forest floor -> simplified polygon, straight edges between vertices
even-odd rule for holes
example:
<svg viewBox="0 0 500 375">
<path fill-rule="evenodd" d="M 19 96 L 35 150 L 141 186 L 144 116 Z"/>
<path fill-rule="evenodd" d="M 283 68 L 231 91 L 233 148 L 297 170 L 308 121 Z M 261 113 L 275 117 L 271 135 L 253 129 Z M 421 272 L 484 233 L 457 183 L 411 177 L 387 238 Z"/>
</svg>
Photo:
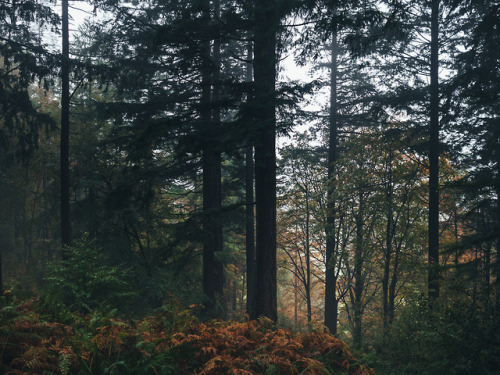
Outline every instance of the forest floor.
<svg viewBox="0 0 500 375">
<path fill-rule="evenodd" d="M 153 314 L 141 319 L 128 319 L 94 311 L 87 315 L 73 313 L 63 308 L 56 314 L 36 299 L 18 301 L 12 298 L 0 297 L 0 373 L 8 375 L 35 374 L 228 374 L 323 374 L 374 375 L 373 370 L 359 364 L 345 343 L 324 332 L 299 333 L 277 327 L 269 320 L 242 322 L 213 321 L 204 324 L 194 317 L 191 311 L 175 306 L 165 306 Z"/>
</svg>

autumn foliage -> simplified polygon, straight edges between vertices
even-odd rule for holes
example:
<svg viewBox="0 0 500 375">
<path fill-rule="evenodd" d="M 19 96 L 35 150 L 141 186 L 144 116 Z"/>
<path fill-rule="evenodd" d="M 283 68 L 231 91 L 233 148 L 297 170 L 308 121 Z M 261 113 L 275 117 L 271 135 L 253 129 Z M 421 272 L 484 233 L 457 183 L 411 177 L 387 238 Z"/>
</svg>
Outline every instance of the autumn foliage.
<svg viewBox="0 0 500 375">
<path fill-rule="evenodd" d="M 183 310 L 177 306 L 170 306 L 160 309 L 156 314 L 140 320 L 127 320 L 102 316 L 97 313 L 87 316 L 73 316 L 71 322 L 62 323 L 49 321 L 35 299 L 22 303 L 3 306 L 0 311 L 0 338 L 1 358 L 0 373 L 6 374 L 173 374 L 330 374 L 369 375 L 375 372 L 359 364 L 343 342 L 326 333 L 320 332 L 297 333 L 276 327 L 269 321 L 264 319 L 242 323 L 216 321 L 203 324 L 193 317 L 190 310 Z"/>
</svg>

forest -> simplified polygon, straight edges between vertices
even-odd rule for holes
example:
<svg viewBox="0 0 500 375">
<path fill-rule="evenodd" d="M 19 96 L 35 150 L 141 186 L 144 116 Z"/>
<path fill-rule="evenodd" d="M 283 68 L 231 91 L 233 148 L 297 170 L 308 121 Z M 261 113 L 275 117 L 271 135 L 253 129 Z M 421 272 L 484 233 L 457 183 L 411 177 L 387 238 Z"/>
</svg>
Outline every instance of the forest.
<svg viewBox="0 0 500 375">
<path fill-rule="evenodd" d="M 491 0 L 0 0 L 0 374 L 207 374 L 500 375 L 500 1 Z"/>
</svg>

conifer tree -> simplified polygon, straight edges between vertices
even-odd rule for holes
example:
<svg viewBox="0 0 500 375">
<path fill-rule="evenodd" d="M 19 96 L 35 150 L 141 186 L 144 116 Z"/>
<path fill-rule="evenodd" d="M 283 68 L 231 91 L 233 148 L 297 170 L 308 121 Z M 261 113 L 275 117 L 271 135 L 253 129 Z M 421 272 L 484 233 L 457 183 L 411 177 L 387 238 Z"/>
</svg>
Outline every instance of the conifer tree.
<svg viewBox="0 0 500 375">
<path fill-rule="evenodd" d="M 440 153 L 439 146 L 439 0 L 432 0 L 431 5 L 431 40 L 430 63 L 430 97 L 429 142 L 430 146 L 429 151 L 429 221 L 428 228 L 429 232 L 428 257 L 429 264 L 428 285 L 428 294 L 431 301 L 439 297 L 439 281 L 440 277 L 439 266 L 439 157 Z"/>
<path fill-rule="evenodd" d="M 60 168 L 61 190 L 61 237 L 63 246 L 69 246 L 71 242 L 70 202 L 70 185 L 69 162 L 69 129 L 70 125 L 69 108 L 70 108 L 69 77 L 70 64 L 69 57 L 69 25 L 68 0 L 62 0 L 62 49 L 61 72 L 61 81 L 62 85 L 61 92 L 61 128 L 60 151 Z M 63 258 L 65 258 L 65 252 L 63 248 Z"/>
<path fill-rule="evenodd" d="M 500 242 L 500 153 L 500 132 L 498 95 L 500 78 L 500 51 L 498 47 L 500 40 L 498 31 L 500 8 L 497 3 L 488 1 L 466 2 L 451 1 L 449 6 L 454 6 L 461 17 L 457 30 L 467 29 L 468 33 L 457 44 L 455 51 L 454 68 L 457 72 L 451 85 L 452 108 L 458 114 L 446 130 L 452 134 L 455 147 L 462 156 L 461 162 L 469 168 L 469 175 L 464 179 L 468 204 L 464 208 L 474 217 L 487 215 L 485 222 L 491 221 L 491 225 L 482 228 L 478 227 L 476 237 L 465 236 L 466 245 L 471 242 L 478 246 L 496 249 L 496 263 L 491 271 L 487 265 L 485 272 L 488 280 L 490 273 L 496 275 L 497 291 L 500 278 L 500 258 L 499 254 Z M 500 299 L 497 292 L 497 306 L 500 306 Z"/>
<path fill-rule="evenodd" d="M 13 166 L 26 166 L 33 153 L 38 148 L 39 133 L 40 129 L 51 130 L 54 126 L 53 120 L 46 114 L 40 112 L 32 102 L 29 91 L 34 83 L 42 85 L 42 81 L 45 77 L 45 88 L 47 88 L 53 73 L 57 68 L 57 58 L 47 50 L 45 45 L 35 31 L 36 27 L 41 31 L 59 24 L 60 19 L 49 6 L 33 0 L 19 1 L 9 0 L 0 3 L 0 71 L 0 184 L 6 183 L 7 169 Z M 2 253 L 0 249 L 0 296 L 3 292 Z M 3 201 L 9 197 L 0 197 Z"/>
<path fill-rule="evenodd" d="M 224 281 L 222 264 L 220 260 L 223 248 L 222 227 L 220 215 L 221 211 L 221 179 L 220 126 L 220 109 L 212 103 L 220 101 L 220 40 L 216 35 L 213 44 L 213 49 L 211 53 L 211 39 L 201 41 L 202 64 L 201 101 L 201 117 L 204 137 L 202 161 L 203 169 L 203 227 L 204 231 L 203 256 L 203 286 L 205 298 L 205 308 L 208 315 L 214 314 L 217 306 L 217 301 L 222 301 Z M 202 5 L 203 19 L 204 23 L 208 29 L 213 21 L 210 15 L 212 12 L 216 21 L 220 16 L 220 5 L 218 0 L 214 2 L 213 12 L 209 0 L 204 0 Z"/>
<path fill-rule="evenodd" d="M 252 140 L 249 136 L 248 143 L 245 147 L 245 233 L 246 265 L 247 295 L 246 312 L 248 316 L 252 316 L 252 304 L 254 300 L 255 278 L 255 228 L 254 205 L 254 149 Z M 253 78 L 253 66 L 251 62 L 253 55 L 252 41 L 248 41 L 246 60 L 247 58 L 246 71 L 246 82 L 252 82 Z M 247 100 L 252 101 L 250 92 L 247 96 Z"/>
<path fill-rule="evenodd" d="M 337 285 L 336 274 L 335 239 L 335 210 L 334 189 L 335 167 L 338 157 L 338 133 L 337 110 L 337 102 L 338 48 L 337 31 L 332 32 L 331 50 L 330 87 L 329 141 L 328 142 L 328 162 L 327 207 L 326 242 L 325 294 L 325 326 L 329 329 L 332 334 L 337 335 L 337 330 L 338 301 L 336 294 Z"/>
<path fill-rule="evenodd" d="M 276 250 L 276 158 L 275 147 L 276 125 L 276 92 L 275 88 L 276 72 L 276 46 L 278 30 L 281 18 L 277 1 L 255 0 L 254 51 L 254 81 L 255 89 L 253 101 L 254 105 L 254 115 L 256 127 L 255 148 L 255 183 L 256 205 L 256 270 L 255 297 L 252 310 L 252 319 L 264 316 L 276 322 L 277 317 Z"/>
</svg>

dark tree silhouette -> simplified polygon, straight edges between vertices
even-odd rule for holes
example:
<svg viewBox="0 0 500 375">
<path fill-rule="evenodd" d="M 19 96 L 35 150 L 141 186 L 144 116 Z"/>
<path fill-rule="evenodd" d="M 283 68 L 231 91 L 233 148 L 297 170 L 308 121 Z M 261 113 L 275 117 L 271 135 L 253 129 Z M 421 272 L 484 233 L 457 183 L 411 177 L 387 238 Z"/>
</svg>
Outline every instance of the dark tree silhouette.
<svg viewBox="0 0 500 375">
<path fill-rule="evenodd" d="M 212 116 L 211 106 L 212 98 L 212 81 L 215 76 L 214 72 L 218 68 L 212 63 L 211 48 L 211 40 L 207 37 L 201 43 L 201 56 L 202 60 L 201 73 L 202 77 L 201 82 L 201 110 L 202 132 L 204 136 L 202 163 L 203 169 L 203 227 L 204 231 L 203 248 L 203 287 L 205 299 L 205 310 L 208 315 L 213 315 L 216 307 L 217 296 L 222 294 L 221 282 L 216 282 L 218 278 L 222 279 L 222 275 L 216 274 L 221 271 L 216 269 L 217 261 L 215 256 L 222 251 L 222 227 L 219 220 L 219 216 L 221 204 L 221 156 L 217 149 L 217 133 L 214 128 L 219 125 L 220 119 L 219 111 L 215 111 L 216 116 Z M 210 21 L 210 1 L 206 0 L 202 2 L 203 10 L 203 23 L 208 28 Z M 216 94 L 214 91 L 213 96 L 214 101 Z"/>
<path fill-rule="evenodd" d="M 254 108 L 256 129 L 255 148 L 255 183 L 256 205 L 256 270 L 255 297 L 253 305 L 251 318 L 255 319 L 261 316 L 265 316 L 273 321 L 277 321 L 276 247 L 276 164 L 275 143 L 276 121 L 275 112 L 276 108 L 275 91 L 276 67 L 276 37 L 279 25 L 280 19 L 277 1 L 261 0 L 255 0 L 254 68 L 254 81 L 255 89 Z"/>
<path fill-rule="evenodd" d="M 336 294 L 336 289 L 337 280 L 335 267 L 336 263 L 335 222 L 334 180 L 335 172 L 335 164 L 338 158 L 338 149 L 337 151 L 338 137 L 337 106 L 337 68 L 338 49 L 337 32 L 332 32 L 331 53 L 330 82 L 330 103 L 329 126 L 328 160 L 327 211 L 326 240 L 326 259 L 325 282 L 325 316 L 324 321 L 326 326 L 333 335 L 337 334 L 337 326 L 338 302 Z"/>
<path fill-rule="evenodd" d="M 428 231 L 429 235 L 428 246 L 428 259 L 429 263 L 428 280 L 428 294 L 430 301 L 439 297 L 439 279 L 440 275 L 439 268 L 439 157 L 440 153 L 439 146 L 439 83 L 438 79 L 439 59 L 439 0 L 432 0 L 431 7 L 431 45 L 430 68 L 430 111 L 429 134 L 430 139 L 429 158 L 429 210 Z"/>
<path fill-rule="evenodd" d="M 254 203 L 254 157 L 252 140 L 249 138 L 245 151 L 245 199 L 246 203 L 245 212 L 245 235 L 247 282 L 247 295 L 246 312 L 250 317 L 252 314 L 252 303 L 254 299 L 255 279 L 255 226 Z M 251 62 L 253 53 L 252 43 L 250 40 L 247 47 L 246 82 L 252 82 L 253 76 L 253 71 Z M 251 100 L 250 94 L 247 94 L 247 100 Z"/>
<path fill-rule="evenodd" d="M 63 246 L 69 246 L 71 242 L 70 205 L 70 186 L 69 163 L 69 131 L 70 123 L 69 112 L 70 108 L 69 79 L 69 71 L 70 67 L 69 54 L 69 25 L 68 0 L 62 0 L 62 45 L 61 78 L 62 83 L 61 102 L 61 127 L 60 150 L 60 161 L 61 197 L 61 237 Z M 63 258 L 65 258 L 65 253 L 63 249 Z"/>
</svg>

